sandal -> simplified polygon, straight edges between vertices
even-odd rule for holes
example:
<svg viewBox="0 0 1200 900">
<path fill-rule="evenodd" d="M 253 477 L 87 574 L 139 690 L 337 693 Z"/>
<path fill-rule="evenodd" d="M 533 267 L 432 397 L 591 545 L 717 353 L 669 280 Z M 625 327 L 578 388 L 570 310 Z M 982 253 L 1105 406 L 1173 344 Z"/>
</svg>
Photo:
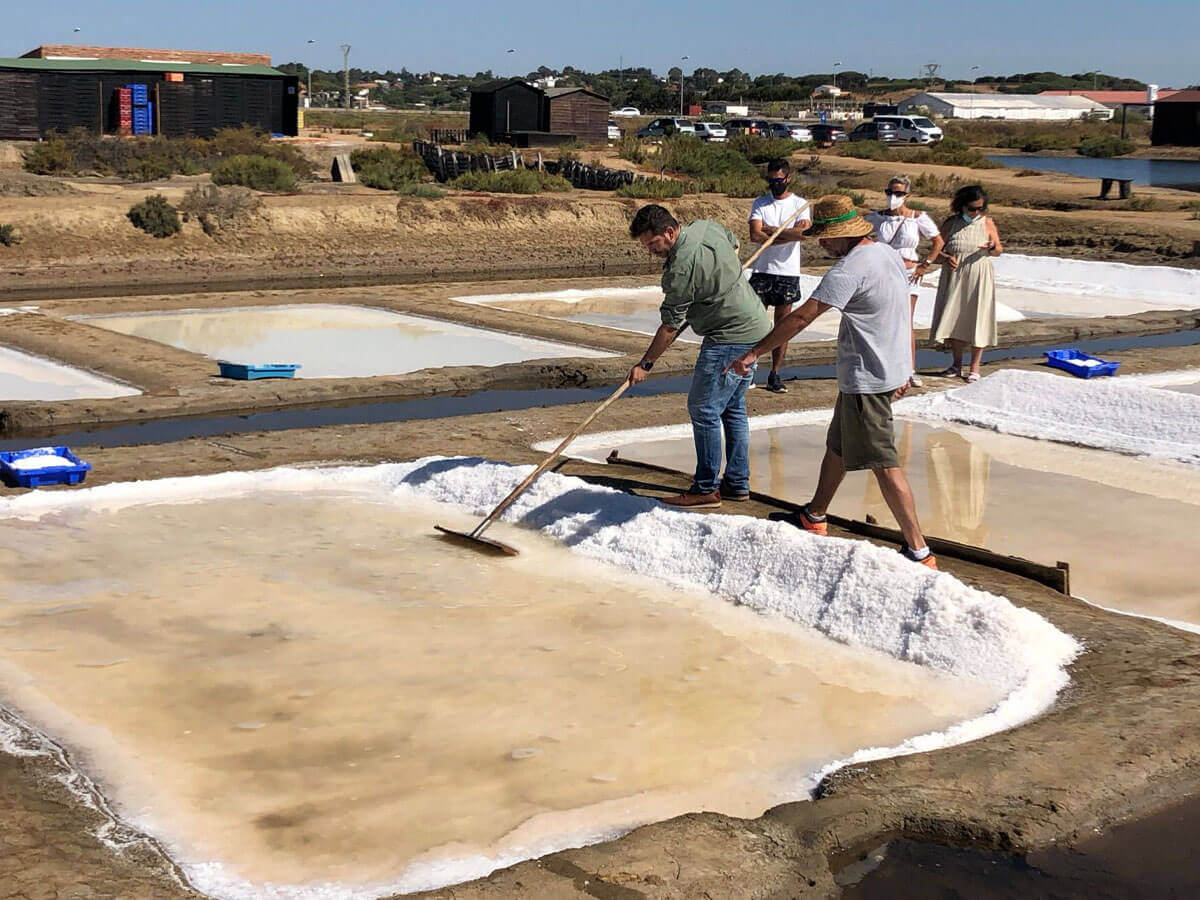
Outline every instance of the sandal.
<svg viewBox="0 0 1200 900">
<path fill-rule="evenodd" d="M 968 384 L 972 384 L 978 382 L 981 376 L 979 372 L 970 372 L 965 379 Z"/>
<path fill-rule="evenodd" d="M 959 367 L 951 365 L 945 369 L 935 373 L 935 377 L 942 377 L 946 378 L 955 377 L 960 374 Z"/>
</svg>

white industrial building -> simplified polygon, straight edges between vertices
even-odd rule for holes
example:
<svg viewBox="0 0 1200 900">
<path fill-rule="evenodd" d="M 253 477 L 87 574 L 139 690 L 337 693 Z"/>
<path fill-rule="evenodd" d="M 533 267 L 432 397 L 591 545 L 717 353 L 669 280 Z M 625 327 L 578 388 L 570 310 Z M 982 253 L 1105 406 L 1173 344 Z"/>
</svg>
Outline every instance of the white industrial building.
<svg viewBox="0 0 1200 900">
<path fill-rule="evenodd" d="M 922 92 L 906 99 L 897 106 L 901 114 L 921 112 L 948 118 L 1063 121 L 1090 118 L 1110 119 L 1114 115 L 1111 108 L 1081 95 L 1030 95 L 991 93 L 958 93 Z"/>
</svg>

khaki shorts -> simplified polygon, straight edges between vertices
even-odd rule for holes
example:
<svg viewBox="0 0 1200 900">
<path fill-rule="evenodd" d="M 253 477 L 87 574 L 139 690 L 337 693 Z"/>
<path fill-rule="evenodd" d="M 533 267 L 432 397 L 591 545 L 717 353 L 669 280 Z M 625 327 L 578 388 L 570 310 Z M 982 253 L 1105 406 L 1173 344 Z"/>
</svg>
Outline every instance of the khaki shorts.
<svg viewBox="0 0 1200 900">
<path fill-rule="evenodd" d="M 856 470 L 899 467 L 899 459 L 894 437 L 892 407 L 892 391 L 879 394 L 847 394 L 839 392 L 827 438 L 827 449 L 842 458 L 847 470 Z"/>
</svg>

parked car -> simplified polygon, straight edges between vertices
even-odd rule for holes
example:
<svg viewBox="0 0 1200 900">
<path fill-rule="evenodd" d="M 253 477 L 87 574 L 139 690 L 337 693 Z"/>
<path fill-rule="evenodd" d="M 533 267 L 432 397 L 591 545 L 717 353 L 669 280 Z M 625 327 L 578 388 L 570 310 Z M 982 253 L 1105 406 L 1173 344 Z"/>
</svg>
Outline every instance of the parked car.
<svg viewBox="0 0 1200 900">
<path fill-rule="evenodd" d="M 611 116 L 616 117 L 637 117 L 641 116 L 640 110 L 632 106 L 628 106 L 612 111 Z"/>
<path fill-rule="evenodd" d="M 696 136 L 703 140 L 715 142 L 725 142 L 727 139 L 727 131 L 721 124 L 713 122 L 697 122 L 694 126 Z"/>
<path fill-rule="evenodd" d="M 861 123 L 848 135 L 851 142 L 866 141 L 876 141 L 892 143 L 897 141 L 899 129 L 894 123 L 870 121 Z"/>
<path fill-rule="evenodd" d="M 682 134 L 695 135 L 694 124 L 684 119 L 676 117 L 662 117 L 653 120 L 637 131 L 637 138 L 661 137 L 673 134 Z"/>
<path fill-rule="evenodd" d="M 617 141 L 621 139 L 622 135 L 622 131 L 621 129 L 614 120 L 610 119 L 607 125 L 607 138 L 611 141 Z"/>
<path fill-rule="evenodd" d="M 725 121 L 724 126 L 728 135 L 743 134 L 765 135 L 771 126 L 766 120 L 745 118 L 738 118 Z"/>
<path fill-rule="evenodd" d="M 918 144 L 927 144 L 939 141 L 943 138 L 943 130 L 928 118 L 921 116 L 895 115 L 877 115 L 873 120 L 878 123 L 885 122 L 892 123 L 898 128 L 898 134 L 897 139 L 902 142 Z"/>
<path fill-rule="evenodd" d="M 801 142 L 807 142 L 813 140 L 811 131 L 808 126 L 795 122 L 778 122 L 770 124 L 769 137 L 786 138 Z"/>
<path fill-rule="evenodd" d="M 843 126 L 823 123 L 809 126 L 812 135 L 812 139 L 819 144 L 827 145 L 848 140 L 848 136 Z"/>
</svg>

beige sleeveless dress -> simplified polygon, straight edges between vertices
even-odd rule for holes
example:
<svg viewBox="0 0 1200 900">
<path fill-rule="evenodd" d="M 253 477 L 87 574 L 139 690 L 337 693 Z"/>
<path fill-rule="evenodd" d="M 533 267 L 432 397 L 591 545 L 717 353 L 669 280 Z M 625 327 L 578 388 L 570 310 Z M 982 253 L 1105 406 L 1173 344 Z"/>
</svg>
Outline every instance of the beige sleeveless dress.
<svg viewBox="0 0 1200 900">
<path fill-rule="evenodd" d="M 930 338 L 935 344 L 944 345 L 950 338 L 974 347 L 994 346 L 997 342 L 994 269 L 991 256 L 980 247 L 989 241 L 984 216 L 968 225 L 960 216 L 955 216 L 950 225 L 944 252 L 959 258 L 959 267 L 953 271 L 947 264 L 942 267 L 931 324 Z"/>
</svg>

